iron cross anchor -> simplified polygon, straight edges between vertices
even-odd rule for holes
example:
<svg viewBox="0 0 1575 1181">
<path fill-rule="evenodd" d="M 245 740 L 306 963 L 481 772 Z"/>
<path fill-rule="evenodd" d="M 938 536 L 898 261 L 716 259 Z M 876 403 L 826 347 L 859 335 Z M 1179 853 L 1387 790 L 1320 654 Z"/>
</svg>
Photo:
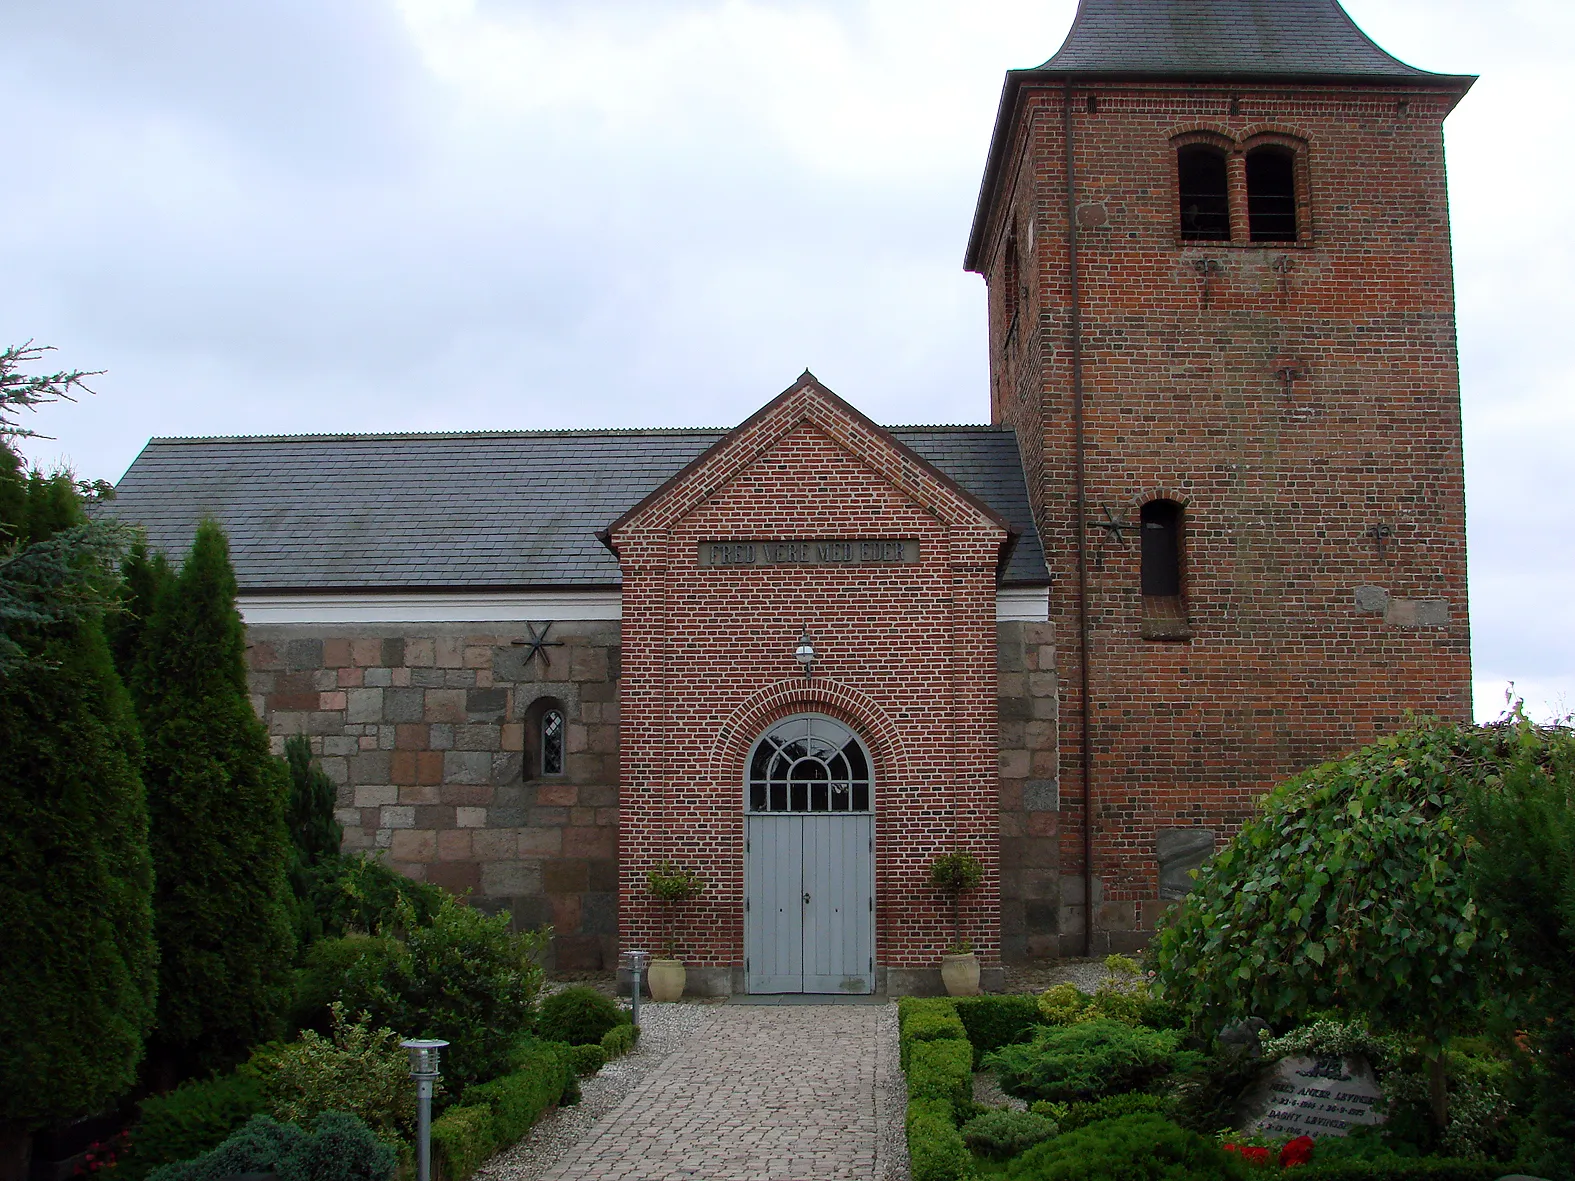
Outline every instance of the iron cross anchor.
<svg viewBox="0 0 1575 1181">
<path fill-rule="evenodd" d="M 538 635 L 534 625 L 528 622 L 525 625 L 528 635 L 527 639 L 511 641 L 516 646 L 530 646 L 523 663 L 527 668 L 533 660 L 540 657 L 544 672 L 550 672 L 550 656 L 544 649 L 559 646 L 564 646 L 562 641 L 549 641 L 547 637 L 555 621 L 547 621 Z"/>
</svg>

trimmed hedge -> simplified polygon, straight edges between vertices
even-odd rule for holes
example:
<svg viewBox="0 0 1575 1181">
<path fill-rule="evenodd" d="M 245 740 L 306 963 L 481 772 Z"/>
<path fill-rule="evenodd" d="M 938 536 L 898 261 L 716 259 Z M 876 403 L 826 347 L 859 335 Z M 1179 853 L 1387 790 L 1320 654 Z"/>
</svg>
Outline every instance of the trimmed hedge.
<svg viewBox="0 0 1575 1181">
<path fill-rule="evenodd" d="M 909 1102 L 905 1120 L 912 1181 L 959 1181 L 974 1175 L 972 1156 L 955 1123 L 951 1104 L 943 1099 L 915 1098 Z"/>
<path fill-rule="evenodd" d="M 1037 998 L 1029 995 L 982 995 L 958 998 L 953 1001 L 954 1008 L 974 1049 L 974 1070 L 979 1069 L 985 1054 L 1025 1039 L 1033 1026 L 1042 1022 Z"/>
<path fill-rule="evenodd" d="M 907 1073 L 909 1099 L 939 1099 L 949 1104 L 954 1124 L 965 1118 L 972 1111 L 972 1049 L 964 1039 L 945 1039 L 936 1041 L 913 1043 Z"/>
<path fill-rule="evenodd" d="M 899 1039 L 899 1054 L 902 1067 L 906 1071 L 914 1046 L 930 1042 L 946 1040 L 967 1041 L 966 1029 L 957 1014 L 920 1013 L 913 1016 L 906 1024 Z"/>
<path fill-rule="evenodd" d="M 579 1044 L 571 1046 L 571 1060 L 576 1076 L 585 1077 L 595 1075 L 607 1062 L 607 1053 L 600 1044 Z"/>
<path fill-rule="evenodd" d="M 639 1027 L 629 1023 L 618 1025 L 610 1029 L 603 1035 L 600 1045 L 609 1060 L 631 1052 L 637 1044 L 640 1032 Z"/>
<path fill-rule="evenodd" d="M 462 1106 L 452 1107 L 432 1123 L 433 1154 L 445 1181 L 464 1181 L 488 1158 L 524 1137 L 542 1114 L 557 1104 L 578 1101 L 578 1086 L 570 1062 L 571 1048 L 564 1044 L 521 1041 L 510 1054 L 515 1070 L 489 1082 L 471 1085 L 464 1090 Z"/>
<path fill-rule="evenodd" d="M 430 1132 L 434 1167 L 446 1181 L 465 1181 L 500 1148 L 492 1109 L 483 1103 L 472 1106 L 450 1107 L 442 1116 L 432 1122 Z"/>
<path fill-rule="evenodd" d="M 562 990 L 547 997 L 541 1002 L 536 1022 L 537 1033 L 543 1040 L 565 1042 L 572 1045 L 597 1045 L 609 1030 L 632 1019 L 612 999 L 589 987 L 577 986 Z"/>
</svg>

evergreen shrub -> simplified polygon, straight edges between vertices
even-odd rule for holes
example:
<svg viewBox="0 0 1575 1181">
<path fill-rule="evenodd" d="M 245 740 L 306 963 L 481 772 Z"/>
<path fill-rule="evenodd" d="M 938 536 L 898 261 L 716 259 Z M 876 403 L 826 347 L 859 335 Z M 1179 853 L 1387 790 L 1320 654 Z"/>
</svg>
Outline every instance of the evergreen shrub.
<svg viewBox="0 0 1575 1181">
<path fill-rule="evenodd" d="M 1037 1028 L 1031 1043 L 1003 1047 L 987 1057 L 984 1065 L 997 1071 L 1006 1092 L 1026 1098 L 1059 1101 L 1092 1100 L 1119 1092 L 1143 1089 L 1179 1067 L 1192 1067 L 1202 1056 L 1180 1049 L 1180 1032 L 1128 1026 L 1113 1020 L 1101 1019 L 1070 1026 Z"/>
<path fill-rule="evenodd" d="M 618 1025 L 630 1021 L 630 1017 L 611 999 L 592 988 L 580 986 L 564 989 L 545 998 L 541 1003 L 536 1025 L 537 1032 L 544 1040 L 565 1042 L 571 1045 L 599 1044 L 606 1033 Z"/>
<path fill-rule="evenodd" d="M 994 1108 L 968 1120 L 960 1129 L 964 1142 L 977 1155 L 996 1161 L 1006 1160 L 1058 1134 L 1059 1129 L 1055 1121 L 1045 1115 Z"/>
<path fill-rule="evenodd" d="M 1063 1109 L 1058 1121 L 1063 1132 L 1078 1129 L 1103 1120 L 1138 1114 L 1169 1115 L 1170 1102 L 1166 1097 L 1140 1092 L 1128 1092 L 1089 1102 L 1076 1102 L 1056 1106 Z M 1229 1125 L 1228 1121 L 1209 1129 L 1210 1133 Z M 1038 1101 L 1032 1105 L 1036 1111 L 1045 1105 L 1045 1101 Z"/>
<path fill-rule="evenodd" d="M 332 1027 L 331 1007 L 346 989 L 352 968 L 365 956 L 389 957 L 396 954 L 392 938 L 352 933 L 340 937 L 319 939 L 308 947 L 303 957 L 303 965 L 295 974 L 294 1001 L 292 1007 L 292 1024 L 298 1029 L 314 1028 L 323 1033 Z"/>
<path fill-rule="evenodd" d="M 135 693 L 146 746 L 145 764 L 155 876 L 154 914 L 160 952 L 157 1041 L 166 1068 L 193 1073 L 229 1066 L 281 1031 L 293 996 L 294 907 L 286 876 L 290 854 L 284 818 L 288 788 L 283 766 L 270 752 L 266 731 L 253 710 L 246 680 L 244 628 L 236 607 L 236 583 L 223 531 L 210 519 L 199 526 L 194 544 L 173 583 L 160 594 L 144 636 Z"/>
<path fill-rule="evenodd" d="M 234 1072 L 199 1081 L 186 1081 L 170 1092 L 143 1100 L 130 1137 L 131 1147 L 116 1166 L 116 1181 L 139 1181 L 151 1170 L 170 1163 L 191 1160 L 216 1148 L 244 1126 L 254 1116 L 267 1111 L 261 1078 L 246 1066 Z"/>
<path fill-rule="evenodd" d="M 141 746 L 130 700 L 116 672 L 103 629 L 104 606 L 113 592 L 113 559 L 107 564 L 83 547 L 89 531 L 70 475 L 22 477 L 20 461 L 0 431 L 0 630 L 0 947 L 7 949 L 0 979 L 0 1142 L 64 1118 L 99 1112 L 133 1087 L 153 1018 L 156 969 L 147 806 L 138 766 Z M 16 350 L 0 353 L 0 372 L 11 374 Z"/>
<path fill-rule="evenodd" d="M 1026 995 L 981 995 L 956 998 L 954 1002 L 956 1012 L 973 1047 L 975 1070 L 979 1067 L 985 1055 L 1001 1047 L 1021 1041 L 1040 1020 L 1039 1008 L 1035 997 Z"/>
<path fill-rule="evenodd" d="M 1063 1134 L 1026 1151 L 1008 1165 L 1006 1176 L 1017 1181 L 1242 1181 L 1251 1174 L 1242 1161 L 1210 1139 L 1185 1130 L 1156 1114 L 1137 1114 L 1101 1121 Z"/>
<path fill-rule="evenodd" d="M 500 1145 L 491 1107 L 482 1104 L 451 1107 L 431 1123 L 430 1134 L 434 1170 L 440 1169 L 445 1181 L 466 1181 L 478 1167 L 498 1151 Z"/>
<path fill-rule="evenodd" d="M 276 1173 L 281 1181 L 393 1181 L 398 1161 L 394 1149 L 378 1140 L 364 1124 L 349 1113 L 331 1112 L 319 1116 L 309 1130 L 259 1114 L 214 1150 L 194 1160 L 165 1165 L 150 1174 L 149 1181 L 222 1181 L 240 1173 Z"/>
<path fill-rule="evenodd" d="M 390 867 L 381 857 L 358 854 L 338 854 L 321 858 L 307 870 L 309 907 L 321 927 L 321 937 L 332 938 L 354 933 L 373 934 L 395 929 L 407 921 L 419 926 L 431 924 L 448 892 L 433 884 L 413 881 Z M 401 918 L 401 907 L 408 907 L 407 917 Z"/>
</svg>

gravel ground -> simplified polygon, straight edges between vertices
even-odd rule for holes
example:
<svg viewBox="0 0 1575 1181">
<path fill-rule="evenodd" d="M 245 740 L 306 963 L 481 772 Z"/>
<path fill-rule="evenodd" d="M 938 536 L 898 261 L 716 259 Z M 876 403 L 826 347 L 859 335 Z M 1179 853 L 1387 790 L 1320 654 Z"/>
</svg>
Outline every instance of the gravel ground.
<svg viewBox="0 0 1575 1181">
<path fill-rule="evenodd" d="M 905 1115 L 907 1099 L 906 1081 L 899 1065 L 897 1006 L 893 1003 L 882 1007 L 879 1019 L 879 1039 L 875 1094 L 877 1122 L 876 1173 L 875 1181 L 910 1181 L 910 1166 L 905 1133 Z"/>
<path fill-rule="evenodd" d="M 1113 977 L 1105 967 L 1102 959 L 1064 959 L 1043 965 L 1006 965 L 1005 970 L 1005 991 L 1009 993 L 1038 993 L 1061 983 L 1069 982 L 1084 991 L 1091 993 L 1105 980 Z"/>
<path fill-rule="evenodd" d="M 1026 1111 L 1029 1105 L 1022 1099 L 1008 1095 L 1001 1090 L 997 1075 L 992 1071 L 979 1071 L 973 1075 L 973 1098 L 976 1103 L 990 1107 L 1005 1107 L 1015 1111 Z"/>
<path fill-rule="evenodd" d="M 546 1174 L 600 1118 L 613 1109 L 677 1046 L 705 1029 L 715 1010 L 711 1005 L 644 1002 L 641 1009 L 641 1034 L 636 1050 L 606 1064 L 595 1076 L 581 1080 L 582 1100 L 578 1105 L 560 1108 L 544 1117 L 524 1140 L 493 1158 L 474 1175 L 482 1181 L 531 1181 Z"/>
</svg>

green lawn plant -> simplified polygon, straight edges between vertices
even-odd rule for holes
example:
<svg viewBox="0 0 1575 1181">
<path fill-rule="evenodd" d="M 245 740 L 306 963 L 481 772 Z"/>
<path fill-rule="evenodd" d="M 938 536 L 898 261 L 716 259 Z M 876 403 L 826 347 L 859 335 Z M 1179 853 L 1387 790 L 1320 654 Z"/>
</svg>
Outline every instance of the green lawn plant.
<svg viewBox="0 0 1575 1181">
<path fill-rule="evenodd" d="M 156 1039 L 163 1079 L 225 1067 L 243 1059 L 252 1046 L 281 1033 L 293 996 L 294 909 L 286 876 L 291 856 L 285 821 L 288 786 L 283 764 L 269 752 L 268 736 L 252 707 L 246 680 L 244 628 L 236 607 L 236 583 L 224 534 L 210 519 L 199 525 L 194 543 L 173 583 L 160 594 L 144 636 L 135 692 L 146 749 L 145 769 L 156 885 L 154 907 L 160 958 Z"/>
<path fill-rule="evenodd" d="M 1162 919 L 1153 944 L 1158 986 L 1167 995 L 1192 1007 L 1195 1018 L 1214 1026 L 1252 1014 L 1283 1024 L 1334 1008 L 1378 1027 L 1419 1036 L 1431 1061 L 1433 1119 L 1441 1131 L 1448 1121 L 1443 1055 L 1453 1034 L 1480 1024 L 1483 1007 L 1494 999 L 1494 960 L 1506 950 L 1502 928 L 1491 924 L 1473 896 L 1467 871 L 1469 831 L 1462 818 L 1471 785 L 1492 774 L 1505 755 L 1506 733 L 1428 720 L 1283 783 L 1264 800 L 1258 815 L 1200 872 L 1193 892 Z"/>
<path fill-rule="evenodd" d="M 26 474 L 8 439 L 22 432 L 7 413 L 51 385 L 70 387 L 69 374 L 29 380 L 18 371 L 39 349 L 0 353 L 0 946 L 6 948 L 0 982 L 0 1175 L 22 1173 L 32 1131 L 56 1121 L 100 1111 L 133 1087 L 153 1018 L 157 959 L 151 905 L 153 884 L 139 739 L 130 700 L 116 671 L 104 632 L 105 613 L 114 598 L 120 534 L 88 522 L 70 474 Z"/>
</svg>

